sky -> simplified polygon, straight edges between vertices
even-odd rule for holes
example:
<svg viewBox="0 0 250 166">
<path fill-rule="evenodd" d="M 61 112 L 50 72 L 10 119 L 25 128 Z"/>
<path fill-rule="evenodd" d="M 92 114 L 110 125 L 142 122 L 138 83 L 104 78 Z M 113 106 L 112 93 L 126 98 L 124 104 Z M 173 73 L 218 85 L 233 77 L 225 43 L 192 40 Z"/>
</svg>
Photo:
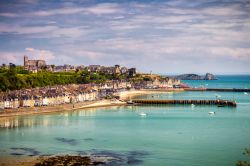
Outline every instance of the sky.
<svg viewBox="0 0 250 166">
<path fill-rule="evenodd" d="M 136 67 L 140 72 L 167 73 L 173 74 L 180 73 L 204 73 L 209 72 L 217 74 L 243 74 L 250 73 L 250 1 L 246 0 L 139 0 L 132 1 L 128 0 L 83 0 L 79 1 L 59 0 L 55 1 L 43 0 L 0 0 L 0 64 L 5 63 L 14 63 L 18 65 L 23 65 L 23 55 L 28 55 L 30 59 L 44 59 L 49 64 L 61 65 L 65 64 L 80 65 L 90 65 L 97 64 L 107 66 L 112 66 L 116 64 L 129 67 Z"/>
</svg>

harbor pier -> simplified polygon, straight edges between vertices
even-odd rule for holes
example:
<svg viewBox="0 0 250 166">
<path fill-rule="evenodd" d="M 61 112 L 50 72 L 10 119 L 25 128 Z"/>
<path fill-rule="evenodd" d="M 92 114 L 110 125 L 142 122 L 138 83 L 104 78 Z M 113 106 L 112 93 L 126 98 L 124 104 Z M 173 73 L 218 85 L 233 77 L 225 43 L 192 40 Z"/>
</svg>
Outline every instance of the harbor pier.
<svg viewBox="0 0 250 166">
<path fill-rule="evenodd" d="M 236 107 L 236 105 L 237 105 L 235 101 L 223 100 L 147 100 L 135 99 L 137 100 L 132 100 L 133 103 L 140 104 L 172 104 L 189 105 L 193 104 L 196 105 L 212 105 L 223 106 Z"/>
<path fill-rule="evenodd" d="M 250 89 L 245 89 L 231 88 L 184 88 L 185 91 L 211 91 L 226 92 L 250 92 Z"/>
</svg>

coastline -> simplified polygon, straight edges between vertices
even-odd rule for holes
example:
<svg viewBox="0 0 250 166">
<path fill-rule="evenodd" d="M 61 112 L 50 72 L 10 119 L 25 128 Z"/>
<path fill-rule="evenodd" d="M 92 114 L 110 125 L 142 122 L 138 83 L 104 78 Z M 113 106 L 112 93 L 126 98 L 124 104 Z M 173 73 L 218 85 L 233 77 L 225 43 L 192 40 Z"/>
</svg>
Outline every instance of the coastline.
<svg viewBox="0 0 250 166">
<path fill-rule="evenodd" d="M 17 116 L 28 116 L 38 114 L 38 115 L 45 114 L 50 114 L 60 112 L 64 112 L 73 111 L 81 109 L 96 108 L 101 107 L 122 106 L 128 105 L 125 101 L 136 96 L 145 95 L 149 94 L 164 93 L 168 92 L 170 91 L 162 90 L 130 90 L 132 91 L 127 91 L 116 93 L 115 94 L 115 95 L 120 97 L 120 100 L 108 100 L 106 99 L 94 101 L 90 101 L 75 103 L 73 108 L 73 104 L 67 104 L 51 106 L 37 107 L 33 107 L 14 109 L 10 109 L 0 112 L 0 121 L 6 118 Z M 41 160 L 40 156 L 1 156 L 0 159 L 0 165 L 10 165 L 21 166 L 34 165 Z"/>
<path fill-rule="evenodd" d="M 0 112 L 0 119 L 1 121 L 1 117 L 5 117 L 20 116 L 24 115 L 45 114 L 58 112 L 73 111 L 81 109 L 94 108 L 100 107 L 121 106 L 128 105 L 125 101 L 136 96 L 151 94 L 161 93 L 172 92 L 173 90 L 159 89 L 153 89 L 155 90 L 149 89 L 145 89 L 141 90 L 134 90 L 115 93 L 115 95 L 120 97 L 120 100 L 115 100 L 117 101 L 104 99 L 103 100 L 89 101 L 82 102 L 71 104 L 65 104 L 52 106 L 32 107 L 25 107 L 14 109 L 8 109 L 1 111 Z M 176 91 L 183 91 L 181 90 L 175 90 Z"/>
<path fill-rule="evenodd" d="M 152 94 L 164 93 L 171 92 L 182 92 L 185 90 L 183 89 L 141 89 L 143 90 L 138 90 L 126 91 L 115 94 L 119 96 L 121 100 L 129 100 L 129 99 L 134 97 L 137 96 Z"/>
<path fill-rule="evenodd" d="M 95 101 L 90 101 L 82 102 L 71 104 L 66 104 L 51 106 L 35 107 L 31 107 L 14 109 L 10 109 L 0 112 L 0 118 L 3 117 L 19 116 L 26 115 L 43 114 L 59 112 L 72 111 L 78 110 L 79 109 L 94 108 L 98 107 L 117 106 L 124 105 L 127 103 L 125 102 L 113 102 L 110 100 L 99 100 Z"/>
</svg>

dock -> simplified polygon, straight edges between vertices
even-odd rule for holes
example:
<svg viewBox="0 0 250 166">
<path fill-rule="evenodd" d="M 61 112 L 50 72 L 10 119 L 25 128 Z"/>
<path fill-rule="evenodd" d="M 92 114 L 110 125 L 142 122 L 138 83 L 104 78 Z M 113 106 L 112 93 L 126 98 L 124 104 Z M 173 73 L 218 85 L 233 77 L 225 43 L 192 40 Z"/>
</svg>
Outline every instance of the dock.
<svg viewBox="0 0 250 166">
<path fill-rule="evenodd" d="M 184 88 L 185 91 L 211 91 L 226 92 L 250 92 L 250 89 L 245 89 L 231 88 Z"/>
<path fill-rule="evenodd" d="M 141 100 L 132 100 L 133 103 L 140 104 L 166 104 L 166 105 L 170 104 L 187 105 L 192 105 L 190 104 L 199 105 L 212 105 L 223 106 L 236 107 L 236 105 L 237 105 L 235 101 L 225 100 L 145 100 L 139 99 Z"/>
</svg>

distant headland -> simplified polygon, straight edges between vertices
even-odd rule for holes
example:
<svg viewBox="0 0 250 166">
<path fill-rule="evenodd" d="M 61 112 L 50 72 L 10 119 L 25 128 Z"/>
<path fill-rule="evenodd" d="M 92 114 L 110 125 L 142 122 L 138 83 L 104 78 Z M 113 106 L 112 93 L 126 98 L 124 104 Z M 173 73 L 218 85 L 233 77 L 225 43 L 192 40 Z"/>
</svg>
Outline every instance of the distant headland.
<svg viewBox="0 0 250 166">
<path fill-rule="evenodd" d="M 176 79 L 185 80 L 217 80 L 217 79 L 214 75 L 210 73 L 206 73 L 206 74 L 205 76 L 201 76 L 196 74 L 185 74 L 179 75 L 175 77 Z"/>
</svg>

